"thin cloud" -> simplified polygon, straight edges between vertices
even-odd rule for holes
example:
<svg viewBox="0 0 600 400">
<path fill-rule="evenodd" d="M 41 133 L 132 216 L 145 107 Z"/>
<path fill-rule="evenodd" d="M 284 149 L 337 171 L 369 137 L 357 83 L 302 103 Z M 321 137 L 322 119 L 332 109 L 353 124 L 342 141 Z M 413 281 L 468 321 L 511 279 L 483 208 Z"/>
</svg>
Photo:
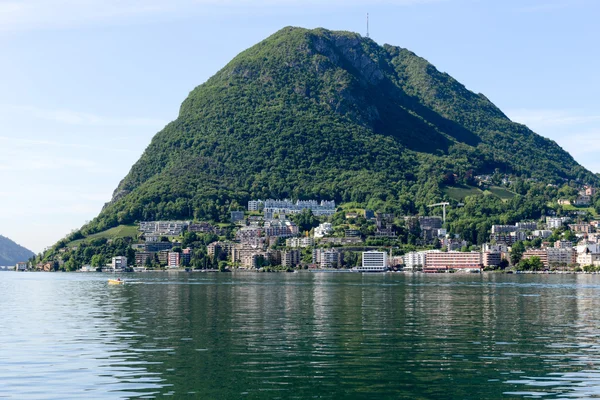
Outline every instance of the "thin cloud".
<svg viewBox="0 0 600 400">
<path fill-rule="evenodd" d="M 77 26 L 93 23 L 117 21 L 142 16 L 156 16 L 167 17 L 180 16 L 184 17 L 193 14 L 227 13 L 238 12 L 238 8 L 249 9 L 272 7 L 279 8 L 316 6 L 321 7 L 344 6 L 356 6 L 378 4 L 383 4 L 399 6 L 406 6 L 438 2 L 447 0 L 372 0 L 368 2 L 363 0 L 333 0 L 326 2 L 319 0 L 211 0 L 23 0 L 19 1 L 9 0 L 0 0 L 0 30 L 25 30 Z"/>
<path fill-rule="evenodd" d="M 536 4 L 520 7 L 516 9 L 517 12 L 530 13 L 540 13 L 558 11 L 566 9 L 578 7 L 590 3 L 586 0 L 565 0 L 563 1 L 551 1 L 541 2 Z"/>
<path fill-rule="evenodd" d="M 150 118 L 139 118 L 135 117 L 119 118 L 109 117 L 88 113 L 65 109 L 44 109 L 28 106 L 5 106 L 1 108 L 6 112 L 13 113 L 21 113 L 25 114 L 30 118 L 32 117 L 64 124 L 86 126 L 119 127 L 142 127 L 157 128 L 166 125 L 166 121 L 160 119 Z"/>
<path fill-rule="evenodd" d="M 544 128 L 560 126 L 566 126 L 587 124 L 600 121 L 600 115 L 584 113 L 580 111 L 574 110 L 540 109 L 517 109 L 513 110 L 508 110 L 507 114 L 513 121 L 527 125 L 533 128 Z"/>
</svg>

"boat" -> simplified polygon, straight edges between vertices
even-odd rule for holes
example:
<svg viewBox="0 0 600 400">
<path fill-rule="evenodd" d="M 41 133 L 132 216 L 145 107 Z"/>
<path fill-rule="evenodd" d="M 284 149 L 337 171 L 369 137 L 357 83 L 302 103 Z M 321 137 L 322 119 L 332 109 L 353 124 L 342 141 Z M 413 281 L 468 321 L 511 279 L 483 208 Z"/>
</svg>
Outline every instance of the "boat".
<svg viewBox="0 0 600 400">
<path fill-rule="evenodd" d="M 118 279 L 109 279 L 108 282 L 109 285 L 120 285 L 125 283 L 125 281 Z"/>
</svg>

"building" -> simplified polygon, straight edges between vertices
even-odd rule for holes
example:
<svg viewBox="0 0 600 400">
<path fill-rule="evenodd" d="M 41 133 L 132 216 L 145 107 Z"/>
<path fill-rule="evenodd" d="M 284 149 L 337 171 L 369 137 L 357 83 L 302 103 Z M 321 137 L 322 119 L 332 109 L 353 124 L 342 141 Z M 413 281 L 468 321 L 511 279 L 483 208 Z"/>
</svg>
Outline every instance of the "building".
<svg viewBox="0 0 600 400">
<path fill-rule="evenodd" d="M 548 238 L 548 237 L 552 236 L 553 232 L 550 230 L 536 230 L 532 232 L 532 235 L 537 238 L 538 237 L 544 239 Z"/>
<path fill-rule="evenodd" d="M 363 239 L 359 237 L 325 237 L 320 240 L 319 243 L 322 244 L 346 245 L 356 245 L 361 244 L 363 243 Z"/>
<path fill-rule="evenodd" d="M 395 218 L 394 214 L 386 213 L 376 213 L 376 226 L 377 226 L 376 230 L 375 235 L 379 237 L 395 237 L 396 234 L 393 228 L 394 218 Z"/>
<path fill-rule="evenodd" d="M 161 251 L 170 250 L 174 247 L 172 243 L 168 241 L 164 242 L 160 241 L 153 241 L 151 242 L 145 242 L 143 246 L 143 250 L 146 252 L 157 252 Z"/>
<path fill-rule="evenodd" d="M 479 252 L 450 252 L 432 251 L 427 253 L 423 270 L 426 272 L 441 272 L 459 269 L 479 269 L 483 268 L 483 255 Z"/>
<path fill-rule="evenodd" d="M 15 267 L 15 271 L 26 271 L 28 266 L 27 262 L 18 262 Z"/>
<path fill-rule="evenodd" d="M 321 238 L 333 232 L 333 227 L 331 223 L 321 223 L 319 226 L 314 229 L 314 237 L 317 238 Z"/>
<path fill-rule="evenodd" d="M 446 247 L 447 250 L 450 251 L 460 250 L 468 245 L 466 241 L 458 239 L 444 238 L 442 240 L 441 238 L 441 243 L 442 247 Z"/>
<path fill-rule="evenodd" d="M 529 231 L 533 231 L 537 229 L 537 226 L 538 228 L 537 222 L 519 222 L 514 225 L 520 230 Z"/>
<path fill-rule="evenodd" d="M 138 251 L 135 255 L 135 265 L 140 266 L 141 266 L 145 265 L 148 261 L 149 259 L 149 262 L 153 262 L 155 257 L 156 252 L 142 251 Z"/>
<path fill-rule="evenodd" d="M 364 212 L 365 219 L 369 220 L 375 217 L 375 214 L 373 210 L 365 209 Z"/>
<path fill-rule="evenodd" d="M 261 200 L 252 200 L 248 202 L 248 211 L 258 211 L 264 206 L 264 202 Z"/>
<path fill-rule="evenodd" d="M 600 266 L 600 253 L 590 251 L 586 246 L 586 250 L 582 252 L 578 252 L 576 261 L 578 265 L 583 266 Z"/>
<path fill-rule="evenodd" d="M 180 266 L 180 253 L 176 252 L 169 252 L 168 255 L 168 259 L 167 266 L 170 268 L 176 268 Z"/>
<path fill-rule="evenodd" d="M 298 234 L 298 227 L 292 222 L 288 220 L 280 220 L 272 220 L 265 222 L 264 227 L 265 235 L 271 237 L 289 237 L 294 236 Z"/>
<path fill-rule="evenodd" d="M 573 232 L 580 233 L 591 233 L 593 229 L 591 224 L 587 223 L 582 223 L 580 224 L 570 224 L 569 227 Z"/>
<path fill-rule="evenodd" d="M 552 230 L 557 229 L 563 226 L 563 224 L 571 220 L 567 217 L 546 217 L 546 222 L 547 228 Z"/>
<path fill-rule="evenodd" d="M 543 263 L 544 267 L 548 267 L 548 253 L 546 249 L 529 249 L 523 253 L 522 260 L 526 260 L 534 257 L 538 257 L 541 261 Z"/>
<path fill-rule="evenodd" d="M 263 231 L 262 228 L 255 226 L 247 226 L 249 227 L 244 227 L 238 230 L 235 235 L 236 240 L 237 240 L 243 243 L 244 242 L 250 239 L 257 238 L 261 236 Z"/>
<path fill-rule="evenodd" d="M 320 268 L 324 269 L 329 268 L 337 268 L 341 266 L 343 260 L 342 253 L 335 249 L 326 249 L 318 248 L 313 250 L 313 264 L 315 264 Z"/>
<path fill-rule="evenodd" d="M 193 250 L 190 248 L 185 248 L 187 249 L 183 249 L 181 254 L 180 255 L 180 266 L 182 266 L 186 267 L 190 265 L 193 254 Z"/>
<path fill-rule="evenodd" d="M 230 216 L 231 214 L 231 222 L 234 223 L 245 220 L 244 219 L 244 211 L 231 211 Z"/>
<path fill-rule="evenodd" d="M 574 205 L 579 206 L 589 206 L 591 203 L 591 196 L 585 195 L 581 195 L 577 197 L 578 198 L 574 201 Z"/>
<path fill-rule="evenodd" d="M 507 246 L 511 246 L 515 243 L 519 241 L 524 241 L 527 237 L 525 232 L 521 231 L 514 231 L 516 232 L 504 233 L 498 233 L 490 235 L 490 241 L 494 241 L 499 244 L 503 244 Z"/>
<path fill-rule="evenodd" d="M 487 243 L 482 245 L 482 251 L 485 252 L 494 252 L 507 253 L 508 251 L 508 246 L 505 244 L 500 243 L 496 244 L 489 244 Z"/>
<path fill-rule="evenodd" d="M 166 266 L 168 263 L 168 259 L 169 251 L 168 251 L 164 250 L 166 251 L 161 251 L 156 253 L 157 255 L 155 256 L 159 259 L 158 260 L 159 265 L 164 266 Z"/>
<path fill-rule="evenodd" d="M 127 267 L 127 257 L 122 256 L 112 257 L 111 268 L 116 271 L 125 270 Z"/>
<path fill-rule="evenodd" d="M 573 243 L 569 241 L 561 240 L 554 242 L 554 248 L 561 249 L 573 248 Z"/>
<path fill-rule="evenodd" d="M 286 247 L 295 248 L 303 248 L 310 247 L 314 246 L 315 242 L 313 238 L 309 237 L 302 237 L 300 238 L 292 238 L 286 239 Z"/>
<path fill-rule="evenodd" d="M 289 251 L 285 251 L 281 252 L 281 265 L 287 267 L 292 267 L 296 266 L 300 264 L 300 251 L 298 250 L 287 250 Z"/>
<path fill-rule="evenodd" d="M 420 269 L 425 266 L 426 258 L 426 252 L 411 252 L 404 255 L 403 258 L 405 269 L 415 270 Z"/>
<path fill-rule="evenodd" d="M 362 253 L 362 267 L 359 269 L 362 271 L 382 272 L 387 270 L 388 266 L 387 253 L 378 251 L 369 251 Z"/>
<path fill-rule="evenodd" d="M 232 253 L 231 252 L 234 246 L 234 243 L 230 242 L 226 242 L 219 241 L 211 243 L 207 246 L 207 254 L 212 257 L 216 255 L 219 256 L 224 253 L 228 256 Z"/>
<path fill-rule="evenodd" d="M 145 234 L 155 235 L 170 236 L 178 236 L 186 229 L 190 222 L 182 221 L 144 221 L 140 223 L 139 230 Z"/>
<path fill-rule="evenodd" d="M 346 229 L 345 232 L 345 237 L 359 237 L 361 236 L 361 232 L 358 230 L 350 229 Z"/>
<path fill-rule="evenodd" d="M 584 190 L 584 194 L 591 197 L 595 196 L 597 192 L 596 188 L 589 186 L 585 186 Z"/>
<path fill-rule="evenodd" d="M 294 202 L 288 199 L 278 200 L 269 199 L 269 200 L 264 201 L 263 210 L 266 219 L 271 219 L 276 214 L 298 214 L 305 210 L 310 210 L 314 216 L 327 216 L 335 214 L 335 201 L 321 201 L 320 203 L 315 200 L 298 200 Z"/>
<path fill-rule="evenodd" d="M 518 231 L 520 229 L 515 225 L 493 225 L 491 230 L 492 234 L 509 233 Z"/>
<path fill-rule="evenodd" d="M 498 251 L 485 251 L 487 252 L 483 252 L 483 266 L 486 267 L 496 267 L 500 265 L 502 261 L 503 257 L 502 256 L 503 253 Z"/>
<path fill-rule="evenodd" d="M 567 266 L 574 265 L 577 261 L 577 253 L 571 248 L 547 248 L 547 266 L 553 267 L 554 266 Z"/>
</svg>

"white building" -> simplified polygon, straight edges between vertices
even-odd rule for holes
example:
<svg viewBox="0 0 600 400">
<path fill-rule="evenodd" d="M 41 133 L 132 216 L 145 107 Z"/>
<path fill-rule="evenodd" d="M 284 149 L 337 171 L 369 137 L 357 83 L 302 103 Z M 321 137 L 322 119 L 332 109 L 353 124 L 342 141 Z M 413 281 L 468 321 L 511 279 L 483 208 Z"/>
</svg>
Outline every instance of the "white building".
<svg viewBox="0 0 600 400">
<path fill-rule="evenodd" d="M 319 268 L 326 269 L 324 268 L 340 267 L 342 260 L 342 254 L 338 250 L 334 249 L 319 249 L 313 249 L 313 264 L 316 264 Z"/>
<path fill-rule="evenodd" d="M 321 238 L 333 232 L 333 227 L 331 223 L 323 223 L 314 229 L 314 237 L 317 238 Z"/>
<path fill-rule="evenodd" d="M 117 257 L 113 257 L 112 260 L 111 266 L 113 270 L 123 270 L 127 268 L 127 258 L 123 256 L 119 256 Z"/>
<path fill-rule="evenodd" d="M 362 252 L 362 266 L 359 271 L 366 272 L 382 272 L 388 270 L 387 254 L 386 252 L 374 251 Z"/>
<path fill-rule="evenodd" d="M 292 248 L 304 248 L 314 246 L 314 239 L 310 237 L 302 237 L 300 238 L 292 238 L 286 239 L 286 246 Z"/>
<path fill-rule="evenodd" d="M 425 265 L 426 261 L 426 252 L 411 252 L 404 255 L 404 264 L 406 269 L 415 270 L 413 269 L 421 268 Z"/>
</svg>

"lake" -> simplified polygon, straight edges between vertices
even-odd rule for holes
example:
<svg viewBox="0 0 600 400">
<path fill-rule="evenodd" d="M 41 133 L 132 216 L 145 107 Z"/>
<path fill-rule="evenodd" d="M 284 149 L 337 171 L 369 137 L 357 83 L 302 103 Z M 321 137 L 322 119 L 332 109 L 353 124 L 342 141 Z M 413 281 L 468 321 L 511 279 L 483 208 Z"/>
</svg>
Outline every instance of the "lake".
<svg viewBox="0 0 600 400">
<path fill-rule="evenodd" d="M 0 277 L 0 398 L 31 399 L 202 398 L 211 399 L 389 399 L 600 398 L 600 275 L 461 275 L 314 273 L 145 273 L 124 275 L 127 285 L 108 286 L 109 274 L 1 272 Z"/>
</svg>

